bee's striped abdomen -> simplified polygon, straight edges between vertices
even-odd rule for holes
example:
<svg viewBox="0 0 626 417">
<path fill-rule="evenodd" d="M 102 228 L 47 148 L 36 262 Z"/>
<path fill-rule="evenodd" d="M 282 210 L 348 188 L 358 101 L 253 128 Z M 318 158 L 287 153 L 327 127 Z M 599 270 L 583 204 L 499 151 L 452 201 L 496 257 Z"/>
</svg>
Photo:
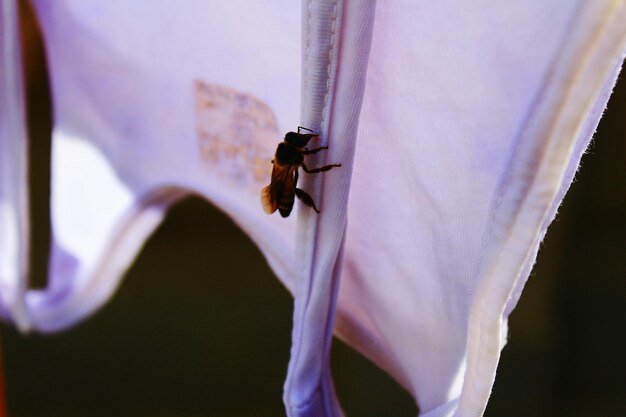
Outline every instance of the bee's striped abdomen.
<svg viewBox="0 0 626 417">
<path fill-rule="evenodd" d="M 282 217 L 287 217 L 291 213 L 294 203 L 295 196 L 295 192 L 294 175 L 293 170 L 290 170 L 289 174 L 284 183 L 284 186 L 278 200 L 279 213 L 280 213 Z"/>
</svg>

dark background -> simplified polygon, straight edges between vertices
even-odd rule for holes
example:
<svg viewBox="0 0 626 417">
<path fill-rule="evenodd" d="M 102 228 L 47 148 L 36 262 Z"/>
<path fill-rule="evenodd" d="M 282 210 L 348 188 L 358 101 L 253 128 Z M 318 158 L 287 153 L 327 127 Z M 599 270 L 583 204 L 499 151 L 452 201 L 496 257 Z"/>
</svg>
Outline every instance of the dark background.
<svg viewBox="0 0 626 417">
<path fill-rule="evenodd" d="M 246 417 L 285 415 L 280 398 L 289 356 L 292 298 L 275 278 L 257 249 L 225 215 L 200 199 L 190 199 L 176 206 L 167 220 L 153 236 L 126 277 L 119 292 L 106 307 L 84 323 L 61 334 L 21 336 L 12 327 L 1 325 L 8 407 L 11 417 L 59 416 Z M 625 138 L 626 80 L 620 80 L 581 169 L 544 241 L 537 263 L 518 306 L 510 318 L 509 343 L 504 349 L 487 417 L 504 416 L 626 416 L 625 388 L 626 353 L 626 143 Z M 21 3 L 31 139 L 32 235 L 35 244 L 32 263 L 34 286 L 45 286 L 49 221 L 49 194 L 50 107 L 44 55 L 32 14 L 26 3 Z M 416 416 L 417 410 L 410 397 L 387 376 L 337 340 L 332 352 L 332 367 L 341 401 L 348 417 Z"/>
</svg>

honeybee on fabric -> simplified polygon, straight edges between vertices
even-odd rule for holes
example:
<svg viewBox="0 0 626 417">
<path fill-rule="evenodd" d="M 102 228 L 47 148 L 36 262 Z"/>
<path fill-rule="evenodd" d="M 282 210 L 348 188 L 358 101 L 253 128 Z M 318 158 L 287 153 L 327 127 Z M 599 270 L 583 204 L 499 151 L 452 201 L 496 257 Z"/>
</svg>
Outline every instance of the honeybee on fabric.
<svg viewBox="0 0 626 417">
<path fill-rule="evenodd" d="M 317 213 L 321 213 L 310 195 L 297 187 L 300 166 L 307 173 L 311 174 L 328 171 L 334 167 L 340 167 L 342 164 L 333 164 L 311 169 L 304 164 L 304 156 L 317 153 L 328 148 L 324 146 L 310 150 L 306 147 L 310 140 L 320 137 L 310 129 L 299 126 L 297 132 L 288 132 L 285 136 L 283 142 L 279 143 L 272 163 L 273 167 L 270 185 L 261 190 L 261 201 L 264 211 L 269 214 L 274 213 L 277 209 L 282 217 L 288 217 L 292 210 L 295 196 L 307 206 L 312 207 Z M 300 133 L 305 130 L 311 133 Z"/>
</svg>

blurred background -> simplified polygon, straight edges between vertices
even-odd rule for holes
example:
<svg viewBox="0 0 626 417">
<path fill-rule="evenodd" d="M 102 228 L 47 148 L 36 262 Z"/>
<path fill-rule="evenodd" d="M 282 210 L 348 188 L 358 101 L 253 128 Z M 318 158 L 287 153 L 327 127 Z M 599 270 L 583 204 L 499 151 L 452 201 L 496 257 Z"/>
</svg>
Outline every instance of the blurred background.
<svg viewBox="0 0 626 417">
<path fill-rule="evenodd" d="M 112 301 L 89 320 L 65 332 L 47 336 L 18 334 L 12 327 L 1 324 L 7 402 L 10 417 L 73 416 L 193 417 L 198 416 L 247 417 L 284 415 L 281 396 L 290 349 L 292 298 L 277 280 L 254 245 L 224 214 L 200 199 L 190 199 L 176 206 L 145 248 Z M 626 79 L 622 76 L 581 168 L 543 244 L 536 265 L 519 304 L 510 319 L 509 344 L 504 348 L 487 417 L 504 416 L 626 416 L 626 335 L 626 133 Z M 32 263 L 35 288 L 45 286 L 49 228 L 49 165 L 51 114 L 45 58 L 38 29 L 27 1 L 20 4 L 28 92 L 34 253 Z M 386 375 L 341 342 L 335 340 L 331 363 L 341 401 L 347 416 L 416 416 L 417 409 L 411 398 Z"/>
</svg>

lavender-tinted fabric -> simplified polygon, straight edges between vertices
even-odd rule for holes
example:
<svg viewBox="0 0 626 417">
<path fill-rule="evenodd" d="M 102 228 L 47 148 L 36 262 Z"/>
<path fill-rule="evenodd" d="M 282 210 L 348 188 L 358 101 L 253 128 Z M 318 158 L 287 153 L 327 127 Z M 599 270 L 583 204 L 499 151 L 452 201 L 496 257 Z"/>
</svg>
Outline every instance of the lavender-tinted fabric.
<svg viewBox="0 0 626 417">
<path fill-rule="evenodd" d="M 439 415 L 445 403 L 450 403 L 443 415 L 451 415 L 459 398 L 458 416 L 482 415 L 506 333 L 505 306 L 515 293 L 516 283 L 524 281 L 534 260 L 536 248 L 559 203 L 598 120 L 598 111 L 604 107 L 624 49 L 624 3 L 550 2 L 499 3 L 478 1 L 459 7 L 459 2 L 378 2 L 377 13 L 356 150 L 339 305 L 338 332 L 390 372 L 415 395 L 424 415 Z M 598 60 L 597 50 L 613 51 Z"/>
<path fill-rule="evenodd" d="M 53 135 L 52 176 L 52 223 L 54 238 L 49 289 L 27 294 L 35 328 L 50 332 L 73 324 L 104 303 L 114 293 L 122 274 L 172 202 L 191 192 L 203 195 L 232 216 L 263 250 L 279 276 L 291 276 L 292 264 L 280 251 L 293 252 L 294 217 L 285 222 L 259 211 L 259 189 L 267 183 L 276 142 L 299 116 L 299 88 L 299 8 L 286 1 L 270 7 L 240 1 L 220 2 L 189 1 L 184 8 L 167 1 L 145 3 L 64 1 L 60 2 L 35 2 L 44 33 L 52 82 L 55 123 Z M 135 16 L 143 16 L 140 26 Z"/>
<path fill-rule="evenodd" d="M 329 357 L 345 238 L 348 202 L 359 119 L 363 97 L 376 5 L 375 1 L 322 1 L 312 0 L 303 2 L 302 25 L 303 62 L 302 111 L 302 123 L 320 132 L 323 143 L 330 145 L 328 152 L 313 160 L 316 165 L 341 162 L 342 166 L 322 176 L 305 178 L 304 186 L 315 191 L 316 200 L 322 202 L 323 216 L 318 216 L 306 209 L 299 210 L 298 234 L 296 250 L 296 279 L 293 338 L 289 370 L 285 386 L 284 399 L 289 417 L 340 416 L 341 412 L 336 399 L 329 372 Z"/>
<path fill-rule="evenodd" d="M 23 296 L 27 285 L 28 269 L 28 229 L 27 160 L 27 135 L 26 131 L 20 44 L 17 18 L 18 14 L 17 3 L 11 0 L 0 3 L 0 316 L 10 319 L 23 331 L 29 330 L 29 322 Z"/>
<path fill-rule="evenodd" d="M 416 398 L 424 417 L 480 417 L 486 406 L 506 332 L 506 317 L 515 306 L 536 255 L 537 248 L 567 188 L 609 97 L 626 47 L 626 6 L 623 1 L 546 1 L 510 2 L 444 0 L 439 2 L 330 0 L 294 2 L 202 1 L 174 2 L 159 0 L 148 2 L 63 0 L 34 2 L 44 33 L 52 82 L 55 119 L 52 162 L 52 247 L 49 288 L 25 293 L 22 266 L 27 225 L 18 222 L 25 198 L 18 196 L 20 164 L 8 165 L 5 149 L 23 151 L 23 139 L 5 129 L 1 131 L 0 258 L 2 311 L 25 327 L 47 332 L 63 329 L 87 317 L 113 295 L 125 270 L 171 204 L 191 191 L 204 196 L 230 215 L 259 246 L 279 278 L 296 295 L 292 355 L 284 397 L 289 417 L 341 416 L 327 363 L 332 330 L 384 369 Z M 301 183 L 317 199 L 322 215 L 301 208 L 288 219 L 263 214 L 258 192 L 268 181 L 274 147 L 284 133 L 300 124 L 316 129 L 330 149 L 315 162 L 342 162 L 342 167 Z M 20 99 L 8 94 L 7 77 L 3 79 L 1 117 L 23 131 L 23 115 L 6 109 L 20 109 Z M 17 67 L 15 38 L 2 46 L 2 69 Z"/>
</svg>

